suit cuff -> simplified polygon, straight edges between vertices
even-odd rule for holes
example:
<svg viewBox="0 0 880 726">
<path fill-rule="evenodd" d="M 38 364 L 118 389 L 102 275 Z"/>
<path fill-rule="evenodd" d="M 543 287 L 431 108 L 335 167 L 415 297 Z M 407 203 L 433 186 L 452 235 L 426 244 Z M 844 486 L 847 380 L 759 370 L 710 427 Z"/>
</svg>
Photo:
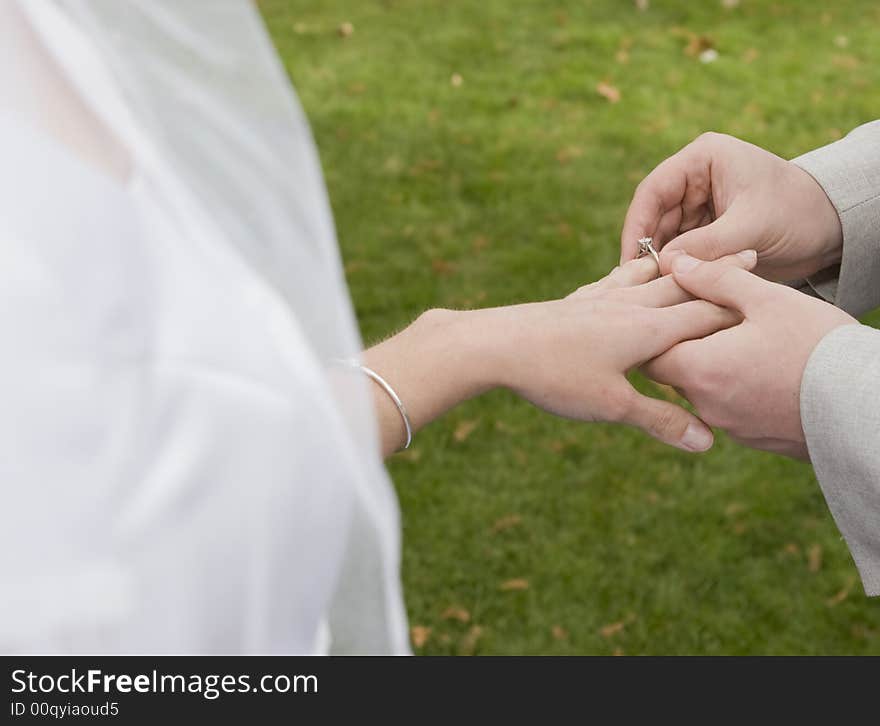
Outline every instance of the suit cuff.
<svg viewBox="0 0 880 726">
<path fill-rule="evenodd" d="M 880 331 L 858 324 L 840 326 L 825 336 L 811 354 L 803 376 L 800 393 L 801 419 L 812 464 L 830 511 L 848 546 L 860 574 L 865 591 L 870 596 L 880 595 L 880 446 L 880 393 L 875 385 L 880 371 Z"/>
<path fill-rule="evenodd" d="M 857 128 L 841 140 L 807 153 L 792 161 L 806 171 L 820 184 L 837 211 L 840 218 L 843 234 L 842 264 L 822 271 L 809 279 L 811 286 L 823 298 L 853 315 L 859 315 L 880 305 L 880 121 L 874 121 Z"/>
</svg>

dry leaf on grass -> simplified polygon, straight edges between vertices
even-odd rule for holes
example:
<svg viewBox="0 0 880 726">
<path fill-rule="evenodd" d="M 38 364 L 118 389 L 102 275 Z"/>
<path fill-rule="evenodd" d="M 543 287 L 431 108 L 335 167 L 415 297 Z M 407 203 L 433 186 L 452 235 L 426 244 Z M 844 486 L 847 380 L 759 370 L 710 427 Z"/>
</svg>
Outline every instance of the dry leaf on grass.
<svg viewBox="0 0 880 726">
<path fill-rule="evenodd" d="M 410 632 L 413 645 L 417 648 L 421 648 L 426 644 L 430 637 L 432 629 L 429 627 L 416 625 L 411 627 L 411 631 Z"/>
<path fill-rule="evenodd" d="M 478 625 L 474 625 L 469 630 L 467 634 L 462 638 L 459 649 L 459 653 L 462 655 L 471 655 L 475 652 L 477 643 L 483 634 L 483 628 Z"/>
<path fill-rule="evenodd" d="M 446 608 L 441 615 L 441 618 L 445 620 L 456 620 L 459 622 L 466 623 L 470 621 L 470 613 L 465 609 L 461 607 L 452 605 Z"/>
<path fill-rule="evenodd" d="M 601 637 L 610 638 L 620 632 L 626 627 L 626 623 L 623 620 L 603 626 L 600 630 Z"/>
<path fill-rule="evenodd" d="M 450 78 L 450 82 L 453 87 L 459 87 L 463 84 L 464 80 L 462 76 L 458 73 L 454 73 Z"/>
<path fill-rule="evenodd" d="M 507 530 L 521 524 L 522 520 L 521 516 L 517 514 L 510 514 L 496 520 L 491 527 L 491 533 L 494 534 Z"/>
<path fill-rule="evenodd" d="M 827 608 L 834 607 L 847 599 L 855 583 L 855 579 L 850 578 L 844 588 L 826 601 Z"/>
<path fill-rule="evenodd" d="M 529 589 L 529 584 L 528 580 L 521 578 L 514 578 L 501 583 L 499 589 L 503 591 L 520 591 Z"/>
<path fill-rule="evenodd" d="M 466 420 L 459 423 L 454 432 L 453 436 L 456 442 L 462 442 L 467 439 L 479 424 L 479 420 Z"/>
<path fill-rule="evenodd" d="M 809 549 L 807 554 L 808 560 L 808 570 L 814 573 L 820 571 L 822 564 L 822 547 L 818 544 L 814 544 Z"/>
<path fill-rule="evenodd" d="M 596 92 L 613 104 L 619 102 L 621 98 L 621 94 L 618 88 L 606 82 L 602 81 L 597 84 L 596 88 Z"/>
<path fill-rule="evenodd" d="M 568 631 L 559 625 L 554 625 L 551 630 L 552 636 L 555 640 L 567 640 L 569 636 Z"/>
<path fill-rule="evenodd" d="M 703 52 L 714 48 L 714 43 L 712 39 L 707 36 L 688 33 L 689 41 L 684 50 L 685 54 L 692 57 L 699 57 Z"/>
<path fill-rule="evenodd" d="M 446 276 L 451 274 L 457 270 L 457 264 L 438 258 L 433 260 L 431 264 L 433 272 L 439 276 Z"/>
<path fill-rule="evenodd" d="M 625 627 L 636 619 L 636 615 L 633 613 L 629 613 L 624 619 L 604 626 L 599 631 L 602 637 L 606 638 L 610 638 L 621 632 Z"/>
<path fill-rule="evenodd" d="M 354 26 L 349 22 L 342 22 L 339 27 L 337 31 L 340 37 L 346 38 L 351 36 L 354 32 Z"/>
</svg>

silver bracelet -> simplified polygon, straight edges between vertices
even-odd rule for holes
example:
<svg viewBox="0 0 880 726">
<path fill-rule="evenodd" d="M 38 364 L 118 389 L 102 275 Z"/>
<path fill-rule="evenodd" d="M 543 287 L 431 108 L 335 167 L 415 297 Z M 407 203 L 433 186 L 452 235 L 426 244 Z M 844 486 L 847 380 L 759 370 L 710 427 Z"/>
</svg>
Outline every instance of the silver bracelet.
<svg viewBox="0 0 880 726">
<path fill-rule="evenodd" d="M 404 424 L 406 433 L 406 442 L 401 450 L 408 449 L 412 441 L 412 427 L 405 406 L 400 398 L 388 382 L 380 375 L 377 372 L 353 359 L 336 360 L 336 362 L 361 371 L 379 385 L 389 396 L 396 406 L 400 414 Z"/>
</svg>

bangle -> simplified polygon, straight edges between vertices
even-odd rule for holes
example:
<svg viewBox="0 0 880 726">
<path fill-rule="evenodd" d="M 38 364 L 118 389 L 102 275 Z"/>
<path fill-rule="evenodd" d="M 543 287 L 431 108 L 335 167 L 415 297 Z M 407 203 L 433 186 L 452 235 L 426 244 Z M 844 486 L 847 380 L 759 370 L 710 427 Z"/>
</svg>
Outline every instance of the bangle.
<svg viewBox="0 0 880 726">
<path fill-rule="evenodd" d="M 339 360 L 337 362 L 359 370 L 374 381 L 384 390 L 394 403 L 398 410 L 404 423 L 406 435 L 406 444 L 399 450 L 406 450 L 410 445 L 412 441 L 412 429 L 408 414 L 403 402 L 388 382 L 380 375 L 377 372 L 353 359 Z"/>
</svg>

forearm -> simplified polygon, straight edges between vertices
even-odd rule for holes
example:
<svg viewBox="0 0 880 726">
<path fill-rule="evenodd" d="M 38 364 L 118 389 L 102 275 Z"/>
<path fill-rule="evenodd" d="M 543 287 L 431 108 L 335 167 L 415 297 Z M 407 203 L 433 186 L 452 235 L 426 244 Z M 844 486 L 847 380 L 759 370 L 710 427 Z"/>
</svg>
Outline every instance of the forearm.
<svg viewBox="0 0 880 726">
<path fill-rule="evenodd" d="M 500 384 L 499 368 L 503 367 L 502 348 L 498 339 L 500 330 L 491 325 L 493 313 L 489 310 L 469 311 L 429 310 L 404 330 L 365 351 L 362 361 L 386 380 L 404 403 L 413 431 L 418 430 L 461 402 L 478 395 Z M 401 448 L 406 440 L 405 426 L 399 410 L 386 391 L 374 383 L 372 388 L 380 431 L 383 456 L 387 456 Z"/>
</svg>

